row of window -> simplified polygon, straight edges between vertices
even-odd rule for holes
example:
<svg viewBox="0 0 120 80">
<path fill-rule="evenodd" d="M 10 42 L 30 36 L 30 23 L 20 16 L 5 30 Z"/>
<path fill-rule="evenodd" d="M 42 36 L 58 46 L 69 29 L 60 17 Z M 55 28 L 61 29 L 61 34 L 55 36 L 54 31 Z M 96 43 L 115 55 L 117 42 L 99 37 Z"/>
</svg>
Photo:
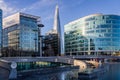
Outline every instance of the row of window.
<svg viewBox="0 0 120 80">
<path fill-rule="evenodd" d="M 85 34 L 86 33 L 88 34 L 91 33 L 120 33 L 120 29 L 102 29 L 98 30 L 86 30 Z"/>
<path fill-rule="evenodd" d="M 108 15 L 102 16 L 104 15 L 100 16 L 102 15 L 98 16 L 94 16 L 86 19 L 84 20 L 86 21 L 99 20 L 109 19 L 120 20 L 120 16 L 114 15 Z"/>
<path fill-rule="evenodd" d="M 111 51 L 120 51 L 120 48 L 114 48 L 116 47 L 110 48 L 111 47 L 98 48 L 95 50 L 95 48 L 94 47 L 89 49 L 92 51 L 97 51 L 97 50 L 100 51 L 101 50 L 106 51 L 104 50 Z M 82 50 L 82 52 L 86 51 L 84 52 L 88 51 L 88 48 L 82 48 L 80 49 L 65 49 L 65 52 L 70 52 L 68 53 L 77 52 L 81 52 Z"/>
</svg>

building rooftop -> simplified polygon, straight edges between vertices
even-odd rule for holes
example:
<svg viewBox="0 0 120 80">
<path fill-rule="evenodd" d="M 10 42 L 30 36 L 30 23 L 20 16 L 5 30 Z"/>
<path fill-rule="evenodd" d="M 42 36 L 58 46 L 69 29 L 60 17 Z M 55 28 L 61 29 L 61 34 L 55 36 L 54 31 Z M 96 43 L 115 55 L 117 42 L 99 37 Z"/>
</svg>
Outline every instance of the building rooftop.
<svg viewBox="0 0 120 80">
<path fill-rule="evenodd" d="M 35 16 L 30 14 L 24 13 L 19 12 L 20 15 L 23 16 L 31 18 L 37 19 L 41 18 L 39 16 Z"/>
<path fill-rule="evenodd" d="M 107 14 L 97 13 L 95 14 L 93 14 L 82 17 L 78 19 L 72 21 L 66 24 L 65 26 L 68 25 L 74 24 L 74 23 L 79 21 L 80 20 L 85 20 L 87 18 L 95 16 L 107 15 L 111 15 L 118 16 L 120 15 L 111 14 Z"/>
<path fill-rule="evenodd" d="M 38 19 L 41 17 L 37 16 L 25 13 L 19 12 L 14 14 L 13 14 L 4 18 L 4 19 L 9 18 L 12 16 L 18 15 L 31 18 Z"/>
<path fill-rule="evenodd" d="M 21 23 L 20 22 L 20 16 L 29 17 L 27 18 L 37 19 L 35 20 L 40 21 L 40 17 L 38 16 L 36 16 L 29 14 L 19 12 L 17 13 L 16 13 L 7 17 L 3 19 L 3 29 L 9 27 L 13 25 Z"/>
</svg>

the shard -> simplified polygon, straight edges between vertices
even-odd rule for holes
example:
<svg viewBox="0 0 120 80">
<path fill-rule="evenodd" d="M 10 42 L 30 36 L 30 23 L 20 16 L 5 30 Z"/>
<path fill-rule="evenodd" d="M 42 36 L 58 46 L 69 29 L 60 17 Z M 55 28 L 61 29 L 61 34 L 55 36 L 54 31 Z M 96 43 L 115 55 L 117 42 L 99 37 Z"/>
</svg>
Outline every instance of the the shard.
<svg viewBox="0 0 120 80">
<path fill-rule="evenodd" d="M 57 4 L 55 11 L 54 22 L 53 28 L 57 33 L 61 33 L 60 26 L 60 24 L 59 13 L 59 9 Z"/>
<path fill-rule="evenodd" d="M 61 32 L 60 20 L 59 15 L 59 8 L 57 4 L 55 11 L 54 22 L 53 29 L 58 35 L 58 44 L 59 50 L 59 54 L 61 54 L 62 50 L 62 41 L 61 37 L 62 39 Z"/>
<path fill-rule="evenodd" d="M 45 39 L 44 40 L 46 49 L 44 53 L 45 53 L 46 56 L 56 56 L 61 55 L 62 49 L 62 43 L 61 45 L 62 41 L 61 37 L 62 39 L 61 34 L 60 24 L 59 13 L 59 9 L 57 4 L 55 11 L 54 22 L 53 29 L 46 33 Z"/>
</svg>

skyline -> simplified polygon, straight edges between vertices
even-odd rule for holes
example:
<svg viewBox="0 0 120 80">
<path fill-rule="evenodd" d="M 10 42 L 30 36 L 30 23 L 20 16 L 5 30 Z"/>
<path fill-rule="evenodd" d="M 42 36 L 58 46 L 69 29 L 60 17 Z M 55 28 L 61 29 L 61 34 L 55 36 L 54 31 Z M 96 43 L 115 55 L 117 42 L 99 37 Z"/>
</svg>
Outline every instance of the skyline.
<svg viewBox="0 0 120 80">
<path fill-rule="evenodd" d="M 80 80 L 78 79 L 87 80 L 120 80 L 120 4 L 120 0 L 0 0 L 0 80 L 46 80 Z"/>
<path fill-rule="evenodd" d="M 88 15 L 93 14 L 99 13 L 108 14 L 115 14 L 120 15 L 119 4 L 120 1 L 118 0 L 105 0 L 107 1 L 101 0 L 91 0 L 93 1 L 89 0 L 90 1 L 84 0 L 80 0 L 75 2 L 74 0 L 67 1 L 59 0 L 29 0 L 29 3 L 28 0 L 25 0 L 24 2 L 20 0 L 0 0 L 0 7 L 3 11 L 3 13 L 4 17 L 5 17 L 18 12 L 20 11 L 21 12 L 27 13 L 39 16 L 41 17 L 42 22 L 45 26 L 42 30 L 42 34 L 46 33 L 47 32 L 53 28 L 54 22 L 53 24 L 54 20 L 54 14 L 55 6 L 58 4 L 60 10 L 59 14 L 60 12 L 60 18 L 62 33 L 63 31 L 64 25 L 72 21 Z"/>
</svg>

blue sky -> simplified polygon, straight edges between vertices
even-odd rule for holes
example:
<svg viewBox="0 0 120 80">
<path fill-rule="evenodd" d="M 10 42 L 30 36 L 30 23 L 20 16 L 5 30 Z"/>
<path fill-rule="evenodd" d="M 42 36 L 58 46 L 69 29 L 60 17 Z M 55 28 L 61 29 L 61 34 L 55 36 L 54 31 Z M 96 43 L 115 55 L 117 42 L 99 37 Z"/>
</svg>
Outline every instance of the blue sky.
<svg viewBox="0 0 120 80">
<path fill-rule="evenodd" d="M 108 14 L 115 14 L 120 15 L 120 0 L 0 0 L 0 8 L 4 10 L 3 11 L 4 17 L 20 11 L 23 12 L 39 16 L 41 17 L 42 22 L 45 26 L 42 30 L 42 34 L 43 34 L 51 29 L 52 29 L 53 25 L 53 23 L 55 8 L 56 4 L 58 4 L 59 5 L 60 13 L 61 27 L 63 32 L 63 29 L 64 25 L 68 23 L 69 22 L 74 20 L 85 16 L 91 14 L 99 13 Z"/>
</svg>

